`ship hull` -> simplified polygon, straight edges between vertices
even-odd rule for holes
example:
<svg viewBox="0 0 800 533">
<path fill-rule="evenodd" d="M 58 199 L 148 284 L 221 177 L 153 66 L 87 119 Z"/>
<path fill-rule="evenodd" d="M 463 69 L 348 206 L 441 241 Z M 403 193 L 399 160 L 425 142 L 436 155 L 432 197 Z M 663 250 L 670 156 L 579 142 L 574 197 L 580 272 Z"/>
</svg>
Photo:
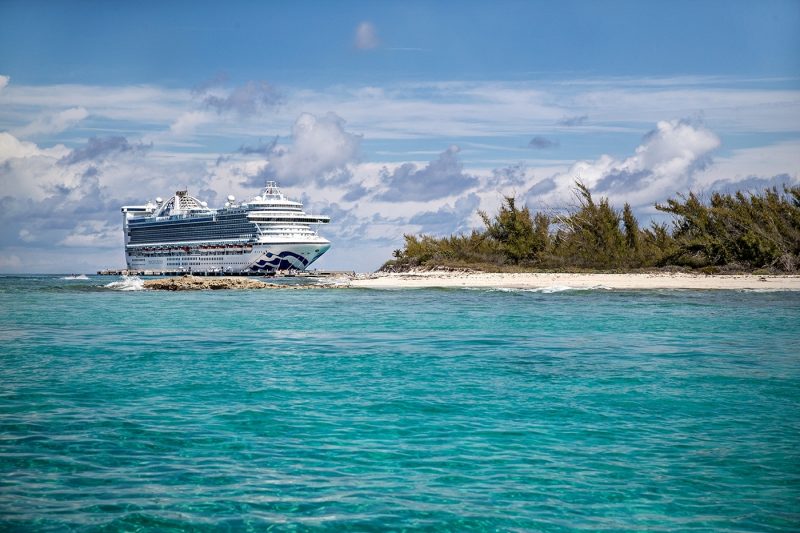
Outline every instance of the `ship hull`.
<svg viewBox="0 0 800 533">
<path fill-rule="evenodd" d="M 280 270 L 305 270 L 331 247 L 329 242 L 322 240 L 318 242 L 272 243 L 260 243 L 236 245 L 182 245 L 178 244 L 146 247 L 126 247 L 126 261 L 129 269 L 168 272 L 183 272 L 231 274 L 252 273 L 268 273 Z"/>
</svg>

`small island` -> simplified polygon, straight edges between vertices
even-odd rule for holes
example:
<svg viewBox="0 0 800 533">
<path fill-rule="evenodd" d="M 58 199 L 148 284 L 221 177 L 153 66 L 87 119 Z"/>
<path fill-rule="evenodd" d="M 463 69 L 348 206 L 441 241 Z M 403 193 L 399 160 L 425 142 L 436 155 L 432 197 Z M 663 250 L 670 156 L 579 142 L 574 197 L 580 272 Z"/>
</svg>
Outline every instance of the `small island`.
<svg viewBox="0 0 800 533">
<path fill-rule="evenodd" d="M 605 197 L 596 201 L 587 187 L 578 181 L 575 188 L 576 205 L 565 213 L 531 212 L 528 206 L 520 209 L 515 197 L 506 197 L 497 215 L 492 218 L 479 211 L 486 228 L 466 234 L 438 237 L 427 235 L 405 235 L 405 245 L 373 275 L 351 280 L 350 287 L 389 288 L 456 287 L 541 290 L 578 289 L 722 289 L 745 290 L 800 290 L 800 187 L 773 188 L 754 193 L 713 194 L 705 201 L 701 195 L 692 193 L 655 205 L 655 209 L 673 216 L 672 224 L 654 222 L 642 230 L 628 203 L 621 210 L 615 209 Z"/>
</svg>

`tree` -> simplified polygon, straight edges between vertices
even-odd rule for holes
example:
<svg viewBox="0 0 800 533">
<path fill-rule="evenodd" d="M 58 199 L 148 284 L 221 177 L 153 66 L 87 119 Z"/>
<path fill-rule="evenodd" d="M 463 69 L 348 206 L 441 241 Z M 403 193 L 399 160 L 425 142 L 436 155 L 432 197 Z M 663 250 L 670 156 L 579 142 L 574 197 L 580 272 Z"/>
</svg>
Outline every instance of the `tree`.
<svg viewBox="0 0 800 533">
<path fill-rule="evenodd" d="M 679 195 L 677 199 L 668 199 L 665 204 L 656 204 L 657 209 L 674 215 L 673 234 L 675 241 L 675 251 L 667 260 L 674 263 L 695 266 L 713 265 L 718 266 L 736 264 L 749 268 L 773 267 L 788 271 L 796 270 L 800 253 L 800 186 L 784 187 L 783 194 L 773 187 L 757 194 L 747 194 L 740 192 L 733 194 L 713 193 L 707 205 L 693 192 L 687 196 Z"/>
<path fill-rule="evenodd" d="M 500 243 L 502 251 L 509 260 L 516 264 L 534 260 L 539 252 L 545 248 L 547 241 L 543 239 L 541 225 L 546 222 L 541 219 L 537 222 L 538 228 L 534 231 L 534 224 L 528 206 L 521 209 L 516 208 L 516 201 L 514 197 L 506 196 L 499 212 L 492 220 L 484 211 L 479 211 L 479 215 L 486 226 L 486 231 L 489 237 Z"/>
<path fill-rule="evenodd" d="M 629 204 L 625 202 L 623 209 L 622 218 L 626 244 L 631 251 L 638 252 L 640 248 L 640 238 L 638 222 L 633 214 Z"/>
<path fill-rule="evenodd" d="M 563 262 L 572 266 L 594 268 L 616 268 L 624 266 L 628 253 L 624 236 L 620 228 L 621 217 L 618 212 L 611 207 L 607 198 L 601 198 L 600 203 L 595 203 L 590 191 L 582 182 L 576 182 L 575 193 L 579 206 L 567 215 L 559 217 L 558 221 L 563 227 L 558 239 L 559 245 L 553 252 L 561 257 Z"/>
</svg>

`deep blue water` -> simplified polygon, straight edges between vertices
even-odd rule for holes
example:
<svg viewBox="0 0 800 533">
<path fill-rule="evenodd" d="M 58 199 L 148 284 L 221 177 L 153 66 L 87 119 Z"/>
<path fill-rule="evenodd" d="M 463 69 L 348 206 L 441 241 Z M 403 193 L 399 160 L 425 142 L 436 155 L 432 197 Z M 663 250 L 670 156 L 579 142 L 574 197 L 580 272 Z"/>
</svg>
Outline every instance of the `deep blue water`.
<svg viewBox="0 0 800 533">
<path fill-rule="evenodd" d="M 80 280 L 30 276 L 0 278 L 0 530 L 238 530 L 623 531 L 798 531 L 800 517 L 800 292 L 568 290 L 551 294 L 478 290 L 373 290 L 162 292 L 108 290 L 106 277 Z"/>
</svg>

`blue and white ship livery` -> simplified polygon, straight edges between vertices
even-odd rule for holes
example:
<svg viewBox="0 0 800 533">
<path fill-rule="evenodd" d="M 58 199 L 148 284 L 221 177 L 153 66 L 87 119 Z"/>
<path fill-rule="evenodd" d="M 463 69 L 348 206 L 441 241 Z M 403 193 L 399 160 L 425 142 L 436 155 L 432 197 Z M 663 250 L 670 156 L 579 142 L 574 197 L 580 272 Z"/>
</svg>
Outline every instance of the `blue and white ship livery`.
<svg viewBox="0 0 800 533">
<path fill-rule="evenodd" d="M 122 206 L 126 259 L 129 270 L 174 272 L 241 273 L 272 272 L 278 270 L 304 270 L 330 248 L 330 242 L 317 234 L 311 225 L 330 223 L 330 217 L 306 214 L 303 210 L 303 204 L 286 198 L 275 182 L 269 181 L 261 194 L 246 202 L 237 204 L 234 197 L 230 195 L 223 208 L 214 209 L 188 194 L 186 190 L 178 191 L 166 202 L 159 198 L 142 206 Z"/>
</svg>

